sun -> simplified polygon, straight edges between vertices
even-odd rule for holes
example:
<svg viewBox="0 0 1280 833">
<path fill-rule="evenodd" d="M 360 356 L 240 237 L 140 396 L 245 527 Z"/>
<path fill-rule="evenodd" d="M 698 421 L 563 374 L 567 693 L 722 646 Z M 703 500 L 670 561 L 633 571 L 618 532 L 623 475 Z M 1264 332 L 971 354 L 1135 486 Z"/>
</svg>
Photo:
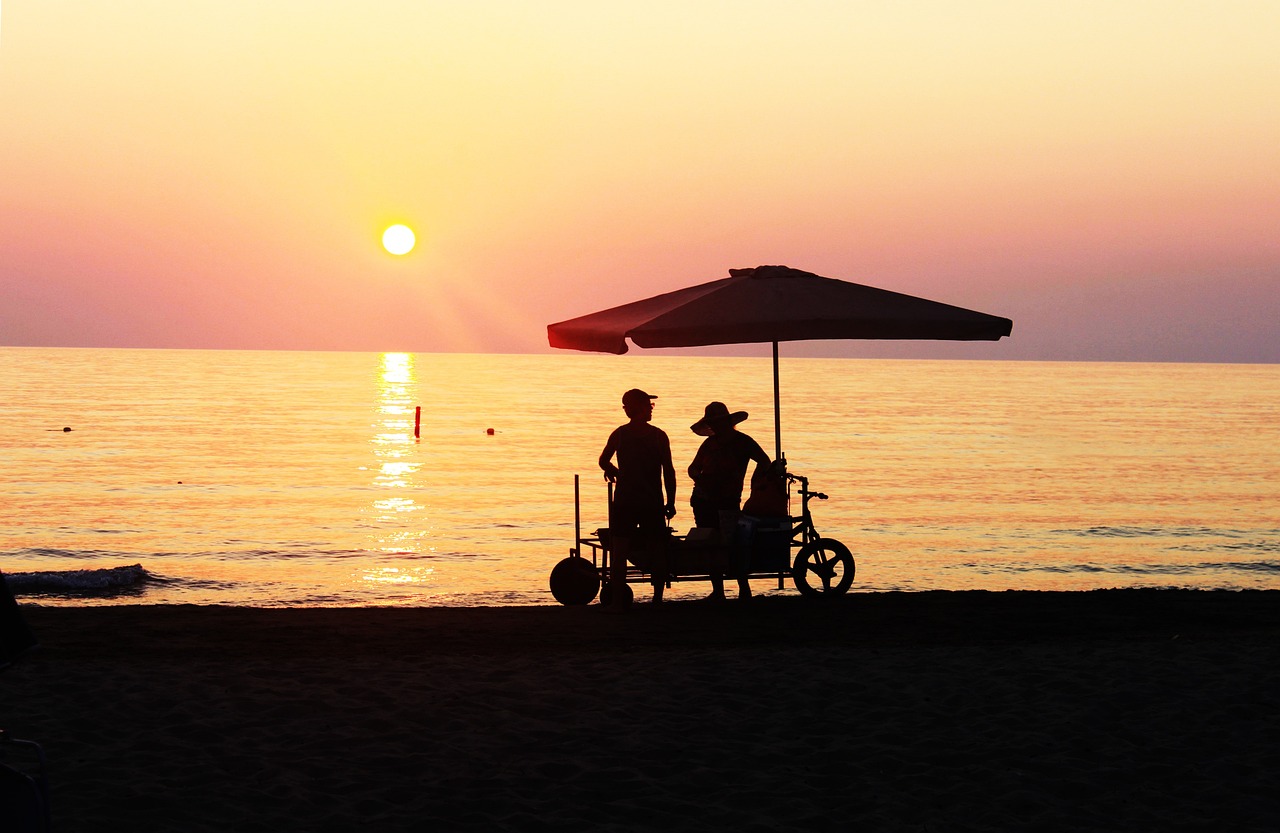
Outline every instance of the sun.
<svg viewBox="0 0 1280 833">
<path fill-rule="evenodd" d="M 382 242 L 385 249 L 393 255 L 404 255 L 408 253 L 414 248 L 416 240 L 414 232 L 408 226 L 397 224 L 387 228 L 382 235 Z"/>
</svg>

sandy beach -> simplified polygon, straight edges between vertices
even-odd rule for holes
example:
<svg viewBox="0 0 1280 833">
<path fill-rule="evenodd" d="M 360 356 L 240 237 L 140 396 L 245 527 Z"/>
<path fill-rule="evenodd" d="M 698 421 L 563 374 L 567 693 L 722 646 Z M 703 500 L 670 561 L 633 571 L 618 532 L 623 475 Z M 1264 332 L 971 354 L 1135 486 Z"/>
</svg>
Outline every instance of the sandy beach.
<svg viewBox="0 0 1280 833">
<path fill-rule="evenodd" d="M 0 727 L 43 744 L 58 831 L 575 830 L 904 830 L 1257 830 L 1280 829 L 1280 591 L 1117 590 L 1075 593 L 967 592 L 856 594 L 826 605 L 791 597 L 761 598 L 746 606 L 681 602 L 610 617 L 597 608 L 371 609 L 263 609 L 196 607 L 22 607 L 42 645 L 0 672 Z"/>
</svg>

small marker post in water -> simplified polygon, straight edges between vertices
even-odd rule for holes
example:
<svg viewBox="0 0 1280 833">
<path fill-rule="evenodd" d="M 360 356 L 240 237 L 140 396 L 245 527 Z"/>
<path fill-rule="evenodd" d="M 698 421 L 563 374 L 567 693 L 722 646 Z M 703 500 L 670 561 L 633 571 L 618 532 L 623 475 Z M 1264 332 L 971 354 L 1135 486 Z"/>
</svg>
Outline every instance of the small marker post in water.
<svg viewBox="0 0 1280 833">
<path fill-rule="evenodd" d="M 415 410 L 414 435 L 415 439 L 420 438 L 421 406 L 417 406 Z"/>
</svg>

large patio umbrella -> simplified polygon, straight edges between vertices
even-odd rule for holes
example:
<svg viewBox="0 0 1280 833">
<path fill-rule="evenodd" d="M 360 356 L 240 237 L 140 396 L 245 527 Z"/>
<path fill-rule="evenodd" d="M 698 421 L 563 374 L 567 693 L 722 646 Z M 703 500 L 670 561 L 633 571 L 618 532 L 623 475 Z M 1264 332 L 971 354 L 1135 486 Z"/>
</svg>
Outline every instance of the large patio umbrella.
<svg viewBox="0 0 1280 833">
<path fill-rule="evenodd" d="M 995 341 L 1011 333 L 1012 320 L 904 294 L 829 278 L 783 266 L 760 266 L 748 269 L 730 269 L 730 276 L 549 325 L 548 337 L 551 347 L 621 354 L 628 351 L 627 338 L 642 348 L 679 347 L 748 343 L 772 343 L 776 458 L 782 457 L 778 359 L 778 342 L 825 339 L 910 339 Z"/>
</svg>

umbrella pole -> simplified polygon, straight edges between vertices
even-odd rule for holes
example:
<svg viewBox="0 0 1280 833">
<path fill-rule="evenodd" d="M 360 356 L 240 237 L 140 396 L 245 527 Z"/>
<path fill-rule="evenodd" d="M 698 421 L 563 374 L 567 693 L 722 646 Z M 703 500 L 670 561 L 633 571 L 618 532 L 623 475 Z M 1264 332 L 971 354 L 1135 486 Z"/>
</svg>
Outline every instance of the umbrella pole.
<svg viewBox="0 0 1280 833">
<path fill-rule="evenodd" d="M 773 341 L 772 345 L 773 375 L 774 407 L 775 447 L 775 460 L 783 459 L 780 428 L 780 401 L 779 378 L 779 362 L 778 341 Z"/>
</svg>

